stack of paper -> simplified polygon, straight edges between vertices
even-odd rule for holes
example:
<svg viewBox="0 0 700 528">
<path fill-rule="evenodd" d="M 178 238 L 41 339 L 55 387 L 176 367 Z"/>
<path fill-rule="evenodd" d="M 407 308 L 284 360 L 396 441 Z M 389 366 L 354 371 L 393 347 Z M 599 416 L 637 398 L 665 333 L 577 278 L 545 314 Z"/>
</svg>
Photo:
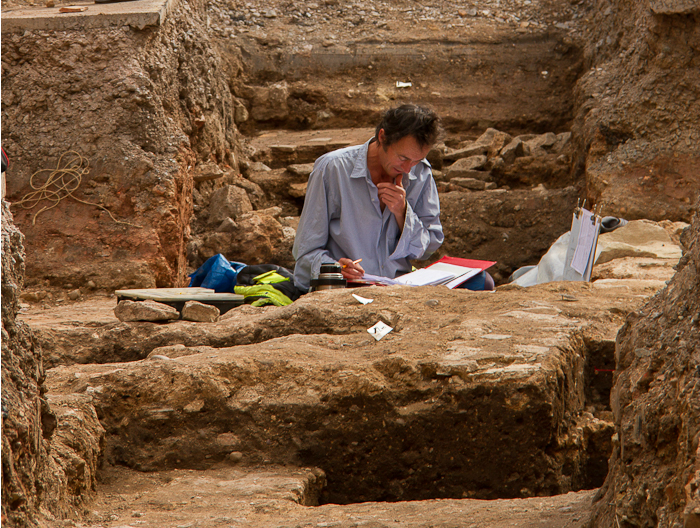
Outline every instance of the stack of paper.
<svg viewBox="0 0 700 528">
<path fill-rule="evenodd" d="M 451 289 L 455 288 L 494 264 L 496 262 L 464 259 L 452 257 L 444 257 L 429 266 L 398 277 L 394 279 L 367 274 L 363 277 L 362 281 L 377 283 L 387 285 L 393 285 L 398 284 L 415 286 L 444 285 Z"/>
<path fill-rule="evenodd" d="M 446 283 L 447 288 L 453 289 L 495 264 L 495 261 L 486 261 L 445 256 L 425 269 L 436 269 L 454 272 L 454 279 Z"/>
<path fill-rule="evenodd" d="M 476 275 L 482 271 L 480 268 L 468 268 L 442 262 L 437 262 L 425 270 L 434 270 L 452 274 L 452 279 L 445 283 L 448 288 L 453 289 Z"/>
<path fill-rule="evenodd" d="M 419 269 L 413 272 L 401 276 L 394 279 L 397 284 L 402 284 L 407 285 L 418 286 L 437 285 L 444 284 L 455 278 L 455 274 L 451 271 L 435 269 L 431 267 L 432 268 L 427 268 Z"/>
</svg>

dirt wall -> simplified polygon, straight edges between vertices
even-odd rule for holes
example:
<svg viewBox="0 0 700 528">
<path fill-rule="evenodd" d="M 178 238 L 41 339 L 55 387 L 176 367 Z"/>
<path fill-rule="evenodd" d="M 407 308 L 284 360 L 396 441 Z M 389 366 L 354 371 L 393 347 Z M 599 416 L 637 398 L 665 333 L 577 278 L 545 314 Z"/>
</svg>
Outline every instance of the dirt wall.
<svg viewBox="0 0 700 528">
<path fill-rule="evenodd" d="M 652 1 L 598 0 L 589 6 L 584 60 L 587 72 L 579 80 L 576 89 L 576 117 L 572 132 L 579 143 L 579 171 L 585 175 L 586 191 L 589 202 L 603 204 L 604 214 L 621 216 L 628 219 L 675 220 L 689 222 L 700 185 L 700 8 L 697 2 L 678 0 Z"/>
<path fill-rule="evenodd" d="M 77 515 L 94 487 L 98 459 L 101 454 L 104 432 L 89 398 L 81 396 L 58 397 L 48 401 L 44 384 L 45 375 L 41 348 L 36 345 L 30 327 L 16 319 L 19 308 L 19 295 L 23 284 L 25 263 L 23 236 L 13 223 L 7 202 L 3 201 L 2 209 L 2 526 L 34 526 L 53 519 Z"/>
<path fill-rule="evenodd" d="M 44 281 L 61 286 L 106 288 L 172 286 L 184 283 L 186 243 L 192 211 L 193 170 L 200 160 L 236 166 L 236 128 L 233 122 L 232 100 L 220 59 L 208 37 L 203 3 L 191 2 L 178 6 L 161 27 L 139 30 L 128 26 L 70 31 L 30 31 L 2 36 L 3 89 L 2 94 L 3 146 L 12 159 L 7 184 L 18 226 L 27 238 L 27 276 L 30 283 Z M 51 170 L 32 176 L 36 171 L 57 168 L 61 155 L 72 150 L 83 156 L 87 173 L 61 175 L 72 195 L 59 191 L 56 207 L 36 213 L 55 203 L 45 199 L 29 211 L 16 204 L 36 187 L 46 182 Z"/>
<path fill-rule="evenodd" d="M 697 197 L 700 186 L 700 76 L 700 6 L 695 2 L 676 0 L 634 2 L 625 0 L 599 0 L 591 5 L 585 61 L 588 71 L 577 84 L 577 115 L 573 131 L 579 143 L 580 168 L 585 175 L 588 199 L 604 206 L 604 213 L 630 218 L 667 219 L 689 221 L 698 207 Z M 698 418 L 700 413 L 698 387 L 698 344 L 700 340 L 700 309 L 697 292 L 700 285 L 700 220 L 695 212 L 693 223 L 681 239 L 687 250 L 671 283 L 641 310 L 632 314 L 618 335 L 616 349 L 617 371 L 611 398 L 616 430 L 608 477 L 597 498 L 594 526 L 636 526 L 700 526 L 700 470 Z"/>
<path fill-rule="evenodd" d="M 28 327 L 16 321 L 15 317 L 19 309 L 19 295 L 22 284 L 24 268 L 24 253 L 22 245 L 22 235 L 11 222 L 11 214 L 3 201 L 2 228 L 2 463 L 2 520 L 20 526 L 28 524 L 31 520 L 31 512 L 36 511 L 43 498 L 42 490 L 46 487 L 49 459 L 47 442 L 42 431 L 51 434 L 51 422 L 55 428 L 55 417 L 48 412 L 48 406 L 41 393 L 41 381 L 44 376 L 40 353 L 33 347 Z M 48 424 L 44 429 L 42 421 Z"/>
<path fill-rule="evenodd" d="M 700 524 L 700 426 L 700 358 L 698 354 L 700 339 L 700 299 L 697 293 L 700 286 L 700 215 L 696 214 L 690 228 L 684 233 L 683 242 L 688 248 L 679 265 L 677 273 L 667 287 L 641 310 L 630 316 L 618 335 L 616 349 L 617 372 L 611 398 L 616 430 L 609 474 L 599 496 L 596 526 L 651 526 L 666 527 L 677 526 L 692 527 Z"/>
</svg>

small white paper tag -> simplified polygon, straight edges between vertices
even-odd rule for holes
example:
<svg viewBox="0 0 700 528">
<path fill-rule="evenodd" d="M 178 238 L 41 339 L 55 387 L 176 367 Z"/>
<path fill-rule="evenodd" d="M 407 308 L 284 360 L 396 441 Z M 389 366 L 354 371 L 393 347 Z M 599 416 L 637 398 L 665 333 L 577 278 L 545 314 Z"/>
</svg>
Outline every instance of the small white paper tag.
<svg viewBox="0 0 700 528">
<path fill-rule="evenodd" d="M 368 304 L 373 302 L 373 299 L 371 299 L 365 298 L 355 294 L 352 294 L 352 298 L 353 296 L 356 300 L 364 305 Z"/>
<path fill-rule="evenodd" d="M 381 339 L 394 329 L 381 321 L 380 321 L 372 327 L 367 330 L 378 342 Z"/>
</svg>

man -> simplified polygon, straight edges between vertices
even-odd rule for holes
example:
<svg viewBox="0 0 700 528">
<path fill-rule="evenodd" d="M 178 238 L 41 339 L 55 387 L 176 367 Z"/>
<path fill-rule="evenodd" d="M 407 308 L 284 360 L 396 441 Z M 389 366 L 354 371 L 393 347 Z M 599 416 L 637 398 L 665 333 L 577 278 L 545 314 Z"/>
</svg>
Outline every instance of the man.
<svg viewBox="0 0 700 528">
<path fill-rule="evenodd" d="M 375 136 L 365 144 L 338 150 L 324 155 L 316 161 L 308 183 L 305 201 L 293 249 L 296 264 L 294 273 L 296 287 L 307 291 L 311 280 L 319 275 L 321 263 L 338 262 L 346 279 L 359 279 L 366 273 L 392 278 L 411 271 L 410 259 L 426 259 L 442 244 L 444 237 L 439 217 L 440 212 L 438 194 L 429 163 L 425 158 L 438 137 L 440 129 L 438 116 L 430 110 L 416 105 L 406 104 L 387 111 L 376 128 Z"/>
</svg>

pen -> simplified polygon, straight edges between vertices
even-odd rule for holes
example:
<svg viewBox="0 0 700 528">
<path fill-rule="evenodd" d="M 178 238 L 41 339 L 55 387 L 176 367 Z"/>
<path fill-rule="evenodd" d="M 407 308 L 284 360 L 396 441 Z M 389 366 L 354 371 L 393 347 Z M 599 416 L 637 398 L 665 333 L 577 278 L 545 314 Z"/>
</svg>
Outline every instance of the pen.
<svg viewBox="0 0 700 528">
<path fill-rule="evenodd" d="M 355 265 L 359 263 L 364 259 L 361 258 L 351 262 Z M 343 269 L 347 268 L 348 265 L 346 263 L 344 266 L 343 264 Z"/>
</svg>

